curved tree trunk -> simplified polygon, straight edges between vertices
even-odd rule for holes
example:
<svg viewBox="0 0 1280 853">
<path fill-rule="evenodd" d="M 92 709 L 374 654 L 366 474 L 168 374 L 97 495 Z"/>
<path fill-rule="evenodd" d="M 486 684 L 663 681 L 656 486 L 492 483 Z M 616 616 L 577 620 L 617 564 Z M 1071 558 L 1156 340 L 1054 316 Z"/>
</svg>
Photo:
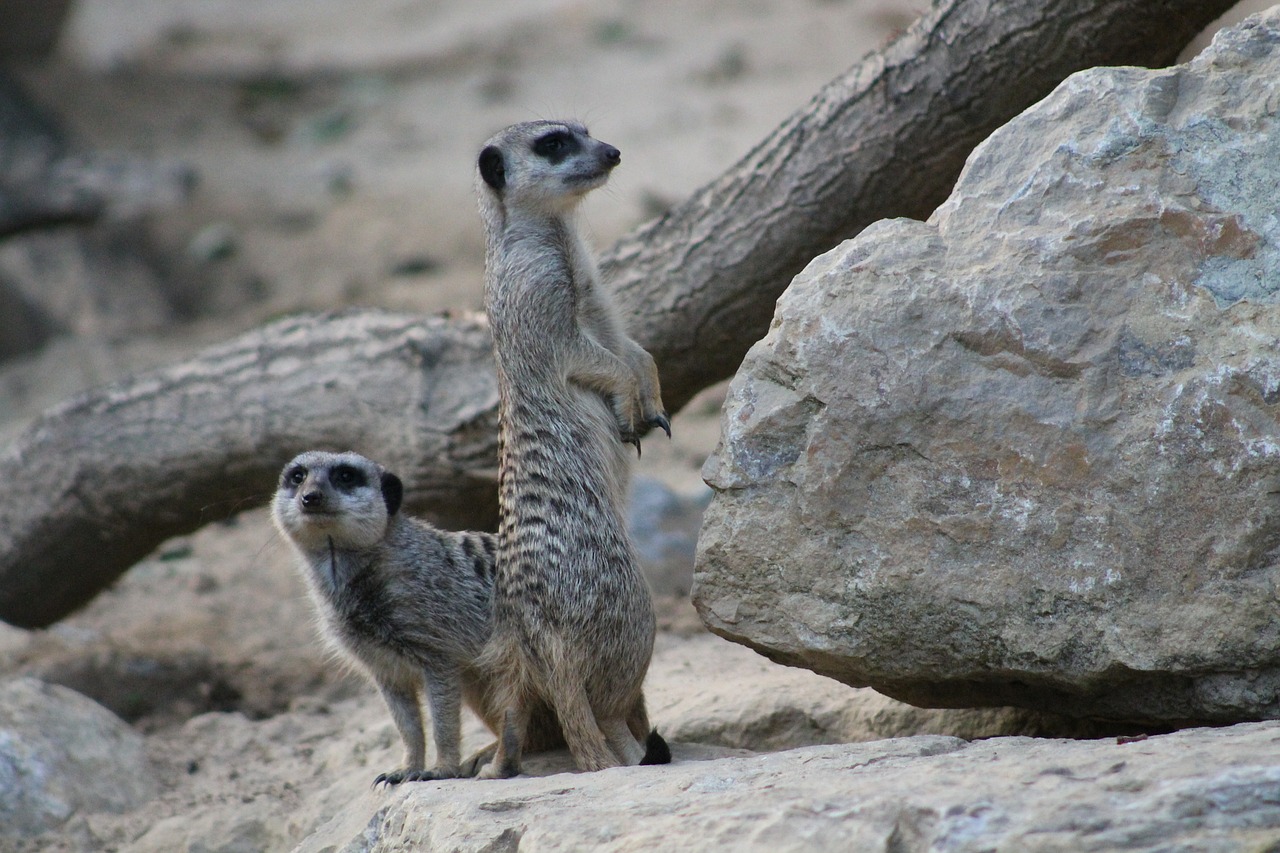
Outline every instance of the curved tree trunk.
<svg viewBox="0 0 1280 853">
<path fill-rule="evenodd" d="M 660 368 L 665 402 L 676 410 L 701 389 L 733 374 L 751 345 L 767 331 L 777 297 L 807 262 L 881 218 L 926 218 L 947 197 L 970 151 L 994 130 L 1044 96 L 1072 72 L 1099 65 L 1167 66 L 1193 37 L 1234 5 L 1234 0 L 953 0 L 938 3 L 899 39 L 835 79 L 734 166 L 666 215 L 626 235 L 600 263 L 632 317 L 632 334 L 652 352 Z"/>
<path fill-rule="evenodd" d="M 25 628 L 50 624 L 84 603 L 166 539 L 268 501 L 285 462 L 309 448 L 361 450 L 401 474 L 407 486 L 406 506 L 453 528 L 496 525 L 496 385 L 489 332 L 481 317 L 427 319 L 363 311 L 287 319 L 207 351 L 192 361 L 95 390 L 47 413 L 0 457 L 5 499 L 0 502 L 0 618 Z"/>
<path fill-rule="evenodd" d="M 413 488 L 407 506 L 451 527 L 489 526 L 495 521 L 496 395 L 487 329 L 475 319 L 415 319 L 368 311 L 287 320 L 208 351 L 190 362 L 86 394 L 44 416 L 0 460 L 0 619 L 29 627 L 48 625 L 80 606 L 166 539 L 270 498 L 278 471 L 297 451 L 317 446 L 361 449 L 399 471 Z M 699 390 L 733 373 L 746 351 L 767 329 L 776 298 L 808 260 L 882 217 L 928 215 L 946 196 L 973 146 L 1072 72 L 1096 64 L 1167 64 L 1197 32 L 1233 4 L 1224 0 L 951 0 L 939 3 L 902 38 L 835 80 L 734 167 L 673 211 L 622 240 L 602 261 L 632 319 L 632 332 L 660 363 L 665 400 L 674 412 Z"/>
</svg>

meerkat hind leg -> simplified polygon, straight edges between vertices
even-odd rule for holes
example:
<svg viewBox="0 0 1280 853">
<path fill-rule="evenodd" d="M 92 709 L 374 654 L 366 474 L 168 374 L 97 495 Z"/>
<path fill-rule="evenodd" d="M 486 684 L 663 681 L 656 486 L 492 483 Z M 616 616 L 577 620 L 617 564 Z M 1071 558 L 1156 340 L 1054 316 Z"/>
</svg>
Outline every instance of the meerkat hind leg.
<svg viewBox="0 0 1280 853">
<path fill-rule="evenodd" d="M 517 703 L 506 710 L 502 728 L 495 746 L 494 753 L 489 763 L 477 774 L 477 778 L 487 779 L 511 778 L 520 774 L 523 743 L 529 720 L 529 709 L 525 703 Z"/>
<path fill-rule="evenodd" d="M 625 718 L 613 718 L 606 720 L 600 721 L 600 727 L 609 746 L 620 763 L 627 766 L 638 765 L 645 756 L 645 749 L 633 735 Z"/>
<path fill-rule="evenodd" d="M 611 747 L 591 707 L 584 685 L 572 677 L 556 678 L 549 696 L 561 725 L 565 740 L 579 770 L 590 771 L 616 766 L 622 763 Z"/>
<path fill-rule="evenodd" d="M 498 742 L 494 741 L 471 755 L 461 764 L 460 775 L 466 777 L 473 777 L 478 776 L 481 770 L 491 763 L 498 749 Z"/>
</svg>

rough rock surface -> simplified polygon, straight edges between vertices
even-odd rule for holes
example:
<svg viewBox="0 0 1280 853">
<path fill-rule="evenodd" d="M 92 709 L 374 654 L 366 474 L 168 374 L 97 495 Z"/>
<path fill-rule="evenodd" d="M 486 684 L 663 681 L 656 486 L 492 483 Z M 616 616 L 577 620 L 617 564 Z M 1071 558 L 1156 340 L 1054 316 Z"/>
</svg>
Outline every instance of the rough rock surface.
<svg viewBox="0 0 1280 853">
<path fill-rule="evenodd" d="M 156 794 L 156 783 L 144 752 L 142 737 L 103 707 L 67 688 L 46 684 L 32 678 L 16 678 L 0 682 L 0 848 L 13 841 L 58 827 L 78 812 L 124 812 L 138 807 Z"/>
<path fill-rule="evenodd" d="M 720 446 L 703 471 L 717 493 L 706 515 L 695 576 L 694 601 L 711 629 L 783 661 L 926 706 L 1012 705 L 1143 722 L 1229 721 L 1280 717 L 1280 609 L 1276 608 L 1280 537 L 1280 217 L 1280 9 L 1221 34 L 1189 64 L 1163 70 L 1097 69 L 1074 76 L 975 150 L 951 198 L 925 223 L 887 220 L 813 262 L 780 299 L 770 334 L 751 351 L 729 391 Z"/>
<path fill-rule="evenodd" d="M 707 634 L 680 639 L 660 634 L 646 689 L 652 718 L 671 741 L 764 751 L 812 745 L 858 742 L 923 734 L 936 734 L 972 739 L 1009 735 L 1093 737 L 1108 733 L 1105 729 L 1058 715 L 1012 708 L 930 709 L 910 706 L 868 689 L 855 689 L 800 668 L 777 666 L 754 652 Z"/>
<path fill-rule="evenodd" d="M 165 853 L 184 850 L 288 850 L 339 815 L 356 834 L 395 794 L 370 790 L 372 778 L 399 763 L 402 751 L 398 734 L 376 690 L 363 679 L 334 666 L 317 640 L 304 587 L 264 508 L 242 513 L 232 525 L 210 525 L 196 534 L 172 541 L 78 614 L 47 631 L 27 632 L 0 626 L 0 673 L 33 675 L 86 694 L 142 730 L 160 794 L 125 815 L 80 808 L 65 823 L 18 844 L 14 853 L 78 853 L 89 850 Z M 749 649 L 706 633 L 688 602 L 659 597 L 660 629 L 646 688 L 652 718 L 683 759 L 928 733 L 968 738 L 1016 734 L 1097 735 L 1072 721 L 1015 709 L 931 710 L 913 708 L 866 689 L 854 689 L 804 669 L 777 666 Z M 492 738 L 469 713 L 464 724 L 464 751 L 479 749 Z M 548 756 L 544 770 L 564 769 L 564 756 Z"/>
<path fill-rule="evenodd" d="M 1138 742 L 995 739 L 971 743 L 943 736 L 922 736 L 862 744 L 810 747 L 786 752 L 700 761 L 679 760 L 669 767 L 621 769 L 495 782 L 466 781 L 404 787 L 377 808 L 361 802 L 371 816 L 362 826 L 343 815 L 302 843 L 300 851 L 573 850 L 900 851 L 1229 851 L 1270 849 L 1280 829 L 1280 772 L 1271 758 L 1280 744 L 1280 723 L 1261 723 L 1222 729 L 1191 730 Z"/>
</svg>

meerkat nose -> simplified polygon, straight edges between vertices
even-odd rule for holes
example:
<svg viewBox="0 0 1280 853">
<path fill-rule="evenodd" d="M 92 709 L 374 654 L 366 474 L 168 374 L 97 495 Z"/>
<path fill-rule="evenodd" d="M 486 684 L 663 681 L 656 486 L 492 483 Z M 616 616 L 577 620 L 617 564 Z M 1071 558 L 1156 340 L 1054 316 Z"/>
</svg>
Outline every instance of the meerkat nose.
<svg viewBox="0 0 1280 853">
<path fill-rule="evenodd" d="M 621 160 L 621 153 L 619 149 L 606 144 L 602 152 L 602 156 L 606 163 L 610 167 L 618 165 Z"/>
<path fill-rule="evenodd" d="M 318 507 L 323 503 L 324 497 L 322 492 L 318 491 L 308 491 L 302 495 L 301 500 L 304 507 Z"/>
</svg>

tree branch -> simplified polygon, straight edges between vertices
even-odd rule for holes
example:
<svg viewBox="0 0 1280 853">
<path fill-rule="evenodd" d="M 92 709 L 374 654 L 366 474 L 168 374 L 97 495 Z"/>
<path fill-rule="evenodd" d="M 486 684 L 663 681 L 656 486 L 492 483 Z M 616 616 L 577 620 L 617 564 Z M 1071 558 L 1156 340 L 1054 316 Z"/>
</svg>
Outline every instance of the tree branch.
<svg viewBox="0 0 1280 853">
<path fill-rule="evenodd" d="M 731 376 L 752 344 L 766 333 L 777 297 L 809 261 L 878 220 L 895 217 L 926 218 L 947 197 L 970 151 L 1001 125 L 1044 96 L 1072 72 L 1099 65 L 1167 66 L 1190 40 L 1234 4 L 1234 0 L 954 0 L 938 3 L 899 39 L 834 80 L 724 174 L 665 215 L 627 234 L 600 262 L 631 319 L 632 334 L 653 354 L 660 368 L 664 399 L 674 412 L 704 387 Z"/>
<path fill-rule="evenodd" d="M 407 485 L 406 506 L 452 528 L 496 526 L 496 384 L 489 332 L 481 317 L 425 319 L 362 311 L 283 320 L 207 351 L 194 360 L 89 392 L 47 413 L 0 457 L 0 475 L 6 484 L 0 506 L 0 617 L 16 626 L 35 627 L 51 624 L 86 602 L 163 541 L 269 500 L 285 462 L 309 447 L 362 450 L 400 473 Z"/>
</svg>

